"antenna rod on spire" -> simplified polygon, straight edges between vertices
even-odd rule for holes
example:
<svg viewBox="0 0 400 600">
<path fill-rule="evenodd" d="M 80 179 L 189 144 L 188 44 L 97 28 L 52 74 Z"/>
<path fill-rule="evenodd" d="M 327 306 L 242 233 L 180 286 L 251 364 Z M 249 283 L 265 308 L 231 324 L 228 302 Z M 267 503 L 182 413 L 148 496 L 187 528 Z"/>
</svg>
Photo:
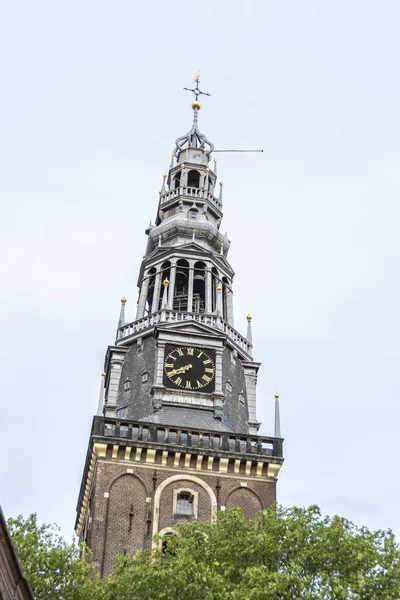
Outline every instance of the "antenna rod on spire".
<svg viewBox="0 0 400 600">
<path fill-rule="evenodd" d="M 263 149 L 233 149 L 215 150 L 214 148 L 213 152 L 240 152 L 244 153 L 255 152 L 259 152 L 263 153 L 264 152 Z"/>
</svg>

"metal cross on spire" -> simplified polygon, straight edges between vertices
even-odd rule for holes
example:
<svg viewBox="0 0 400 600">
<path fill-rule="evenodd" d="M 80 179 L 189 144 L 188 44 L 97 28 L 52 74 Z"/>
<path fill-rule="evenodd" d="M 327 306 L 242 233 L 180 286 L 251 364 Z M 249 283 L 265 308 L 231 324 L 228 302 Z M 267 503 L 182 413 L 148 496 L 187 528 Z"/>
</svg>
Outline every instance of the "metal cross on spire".
<svg viewBox="0 0 400 600">
<path fill-rule="evenodd" d="M 182 88 L 186 91 L 190 91 L 195 94 L 196 101 L 198 101 L 198 96 L 203 95 L 210 96 L 210 94 L 202 91 L 199 88 L 199 83 L 200 83 L 199 79 L 200 75 L 200 71 L 199 70 L 193 81 L 195 84 L 196 82 L 196 87 L 192 89 L 193 88 L 186 88 L 188 87 Z"/>
</svg>

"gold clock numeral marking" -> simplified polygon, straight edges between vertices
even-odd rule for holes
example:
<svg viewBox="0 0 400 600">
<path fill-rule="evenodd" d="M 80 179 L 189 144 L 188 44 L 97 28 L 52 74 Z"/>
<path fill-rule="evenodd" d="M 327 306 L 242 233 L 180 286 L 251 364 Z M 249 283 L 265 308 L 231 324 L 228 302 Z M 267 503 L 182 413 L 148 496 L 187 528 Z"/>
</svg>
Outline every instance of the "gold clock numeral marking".
<svg viewBox="0 0 400 600">
<path fill-rule="evenodd" d="M 192 348 L 188 347 L 187 350 L 187 355 L 193 356 L 194 354 L 194 348 Z"/>
<path fill-rule="evenodd" d="M 203 386 L 203 384 L 199 381 L 197 379 L 196 384 L 197 382 L 197 387 L 202 388 Z"/>
<path fill-rule="evenodd" d="M 212 360 L 210 359 L 206 359 L 208 360 L 204 360 L 203 363 L 204 364 L 212 364 Z"/>
<path fill-rule="evenodd" d="M 204 353 L 202 350 L 198 355 L 197 358 L 200 358 Z"/>
<path fill-rule="evenodd" d="M 183 350 L 180 348 L 178 348 L 177 351 L 179 356 L 183 356 Z"/>
<path fill-rule="evenodd" d="M 172 353 L 168 355 L 168 358 L 172 359 L 174 361 L 178 360 L 177 359 L 177 357 L 173 356 L 173 355 Z"/>
<path fill-rule="evenodd" d="M 173 370 L 169 371 L 171 372 L 166 372 L 167 376 L 171 378 L 175 373 L 175 371 Z"/>
<path fill-rule="evenodd" d="M 207 383 L 211 382 L 212 379 L 207 375 L 205 373 L 202 377 L 203 380 Z"/>
<path fill-rule="evenodd" d="M 165 363 L 165 367 L 168 368 L 169 368 L 173 369 L 173 365 L 174 367 L 173 363 Z"/>
<path fill-rule="evenodd" d="M 214 371 L 214 368 L 205 368 L 205 372 L 208 373 L 212 373 L 213 375 Z"/>
<path fill-rule="evenodd" d="M 182 382 L 182 378 L 181 377 L 177 377 L 175 381 L 174 379 L 174 383 L 179 386 L 180 386 Z"/>
<path fill-rule="evenodd" d="M 192 386 L 190 381 L 187 381 L 185 387 L 187 389 L 192 389 Z"/>
</svg>

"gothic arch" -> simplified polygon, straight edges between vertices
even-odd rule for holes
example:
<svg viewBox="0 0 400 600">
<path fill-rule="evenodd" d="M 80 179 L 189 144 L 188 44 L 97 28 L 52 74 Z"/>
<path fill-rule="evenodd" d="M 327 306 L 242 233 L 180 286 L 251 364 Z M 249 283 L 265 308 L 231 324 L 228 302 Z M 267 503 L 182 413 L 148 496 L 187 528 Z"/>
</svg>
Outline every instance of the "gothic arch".
<svg viewBox="0 0 400 600">
<path fill-rule="evenodd" d="M 147 496 L 149 495 L 148 492 L 146 484 L 144 482 L 141 477 L 140 477 L 136 474 L 132 473 L 125 471 L 127 472 L 120 473 L 115 476 L 110 482 L 107 488 L 107 492 L 110 493 L 112 487 L 117 480 L 122 477 L 127 475 L 135 478 L 138 479 L 143 486 L 145 490 Z"/>
<path fill-rule="evenodd" d="M 246 518 L 251 518 L 258 512 L 264 509 L 264 506 L 262 501 L 258 494 L 253 490 L 247 487 L 238 486 L 228 492 L 225 499 L 225 507 L 228 508 L 228 503 L 231 496 L 236 493 L 240 492 L 245 495 L 253 498 L 259 506 L 257 507 L 254 506 L 251 512 L 255 514 L 250 514 L 246 502 L 237 504 L 242 510 Z"/>
<path fill-rule="evenodd" d="M 154 500 L 153 532 L 152 535 L 156 535 L 158 531 L 160 512 L 160 500 L 163 490 L 172 483 L 179 481 L 190 481 L 199 485 L 208 493 L 211 504 L 211 516 L 217 511 L 217 502 L 216 497 L 211 487 L 201 479 L 193 475 L 179 474 L 170 477 L 163 481 L 157 489 L 155 493 Z"/>
</svg>

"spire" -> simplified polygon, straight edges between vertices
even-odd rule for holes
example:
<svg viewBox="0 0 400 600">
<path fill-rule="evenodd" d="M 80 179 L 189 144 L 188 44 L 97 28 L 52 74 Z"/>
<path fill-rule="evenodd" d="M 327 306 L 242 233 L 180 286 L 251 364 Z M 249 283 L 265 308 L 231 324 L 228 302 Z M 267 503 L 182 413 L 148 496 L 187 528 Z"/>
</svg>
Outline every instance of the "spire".
<svg viewBox="0 0 400 600">
<path fill-rule="evenodd" d="M 202 92 L 199 88 L 199 83 L 200 71 L 194 79 L 194 83 L 196 83 L 196 88 L 183 88 L 187 91 L 191 91 L 195 95 L 195 99 L 192 103 L 193 115 L 193 123 L 189 132 L 183 136 L 176 139 L 176 147 L 174 153 L 177 157 L 181 151 L 190 148 L 199 148 L 203 149 L 209 161 L 212 152 L 214 149 L 214 145 L 207 139 L 205 135 L 200 132 L 198 125 L 198 112 L 201 108 L 201 104 L 198 99 L 200 95 L 210 96 L 210 93 Z"/>
<path fill-rule="evenodd" d="M 223 187 L 224 183 L 221 181 L 219 185 L 220 185 L 219 199 L 222 203 L 222 195 Z"/>
<path fill-rule="evenodd" d="M 277 391 L 275 394 L 275 437 L 281 437 L 280 416 L 279 399 L 279 395 Z"/>
<path fill-rule="evenodd" d="M 252 344 L 252 329 L 251 327 L 252 317 L 249 312 L 249 314 L 247 316 L 247 320 L 248 324 L 247 329 L 247 333 L 246 338 L 249 343 Z"/>
<path fill-rule="evenodd" d="M 123 296 L 121 299 L 121 306 L 119 319 L 118 324 L 118 329 L 124 325 L 125 325 L 125 310 L 126 298 Z"/>
<path fill-rule="evenodd" d="M 166 179 L 167 175 L 165 174 L 163 174 L 163 179 L 162 184 L 161 195 L 165 193 L 166 185 Z"/>
<path fill-rule="evenodd" d="M 103 414 L 104 393 L 104 389 L 105 379 L 106 374 L 103 370 L 101 377 L 101 382 L 99 396 L 98 407 L 97 412 L 97 416 L 102 416 Z"/>
</svg>

